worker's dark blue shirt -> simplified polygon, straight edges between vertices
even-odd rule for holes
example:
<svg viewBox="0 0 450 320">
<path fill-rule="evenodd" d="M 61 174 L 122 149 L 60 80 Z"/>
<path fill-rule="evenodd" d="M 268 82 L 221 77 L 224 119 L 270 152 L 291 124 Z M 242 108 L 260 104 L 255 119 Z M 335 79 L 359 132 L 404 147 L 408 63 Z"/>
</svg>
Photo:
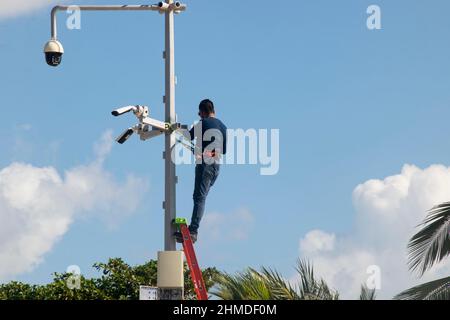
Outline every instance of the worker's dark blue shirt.
<svg viewBox="0 0 450 320">
<path fill-rule="evenodd" d="M 226 154 L 227 134 L 227 127 L 218 119 L 214 117 L 209 117 L 201 120 L 190 130 L 190 134 L 191 140 L 198 139 L 196 144 L 199 148 L 201 143 L 201 149 L 203 153 L 205 149 L 208 145 L 214 142 L 214 146 L 213 150 L 207 149 L 209 151 L 214 151 L 221 154 Z"/>
</svg>

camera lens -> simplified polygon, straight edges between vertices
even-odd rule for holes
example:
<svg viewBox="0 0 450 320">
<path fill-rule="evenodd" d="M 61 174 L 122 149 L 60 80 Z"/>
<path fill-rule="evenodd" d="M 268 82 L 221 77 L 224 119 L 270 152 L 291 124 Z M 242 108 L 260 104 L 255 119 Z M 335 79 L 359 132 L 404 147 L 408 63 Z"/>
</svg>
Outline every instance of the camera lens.
<svg viewBox="0 0 450 320">
<path fill-rule="evenodd" d="M 46 52 L 45 55 L 47 64 L 50 66 L 54 66 L 54 67 L 58 66 L 61 62 L 62 57 L 62 53 L 54 52 Z"/>
</svg>

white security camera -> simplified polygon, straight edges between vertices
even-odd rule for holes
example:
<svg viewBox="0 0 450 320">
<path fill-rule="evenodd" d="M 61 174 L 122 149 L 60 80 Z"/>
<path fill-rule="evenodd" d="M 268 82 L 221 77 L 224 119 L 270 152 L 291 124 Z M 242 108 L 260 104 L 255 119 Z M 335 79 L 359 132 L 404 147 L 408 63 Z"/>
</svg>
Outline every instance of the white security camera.
<svg viewBox="0 0 450 320">
<path fill-rule="evenodd" d="M 124 143 L 132 136 L 134 132 L 133 128 L 129 128 L 123 132 L 116 140 L 119 144 L 123 144 Z"/>
<path fill-rule="evenodd" d="M 54 67 L 58 66 L 61 62 L 62 56 L 64 52 L 64 50 L 62 44 L 58 41 L 54 39 L 52 39 L 45 44 L 44 51 L 47 64 Z"/>
<path fill-rule="evenodd" d="M 159 8 L 161 8 L 161 10 L 167 10 L 169 8 L 169 4 L 165 2 L 162 2 L 162 1 L 158 3 Z"/>
<path fill-rule="evenodd" d="M 131 111 L 135 112 L 137 111 L 137 107 L 135 106 L 125 106 L 127 107 L 122 107 L 115 110 L 110 113 L 114 116 L 118 116 L 122 115 Z"/>
<path fill-rule="evenodd" d="M 173 4 L 175 13 L 179 13 L 179 11 L 181 8 L 181 3 L 177 1 Z"/>
<path fill-rule="evenodd" d="M 158 3 L 158 7 L 160 8 L 159 12 L 162 13 L 170 9 L 173 9 L 175 13 L 179 13 L 181 11 L 185 9 L 185 5 L 184 7 L 180 2 L 177 1 L 171 4 L 165 3 L 167 2 L 160 2 Z"/>
<path fill-rule="evenodd" d="M 132 111 L 139 121 L 139 123 L 132 127 L 124 131 L 116 140 L 118 143 L 123 144 L 135 133 L 139 135 L 141 140 L 147 140 L 167 132 L 171 133 L 178 130 L 183 129 L 187 129 L 187 126 L 184 126 L 178 123 L 174 123 L 172 124 L 154 119 L 149 117 L 149 107 L 142 105 L 136 105 L 134 106 L 131 105 L 119 108 L 112 111 L 111 114 L 116 117 L 130 112 Z"/>
</svg>

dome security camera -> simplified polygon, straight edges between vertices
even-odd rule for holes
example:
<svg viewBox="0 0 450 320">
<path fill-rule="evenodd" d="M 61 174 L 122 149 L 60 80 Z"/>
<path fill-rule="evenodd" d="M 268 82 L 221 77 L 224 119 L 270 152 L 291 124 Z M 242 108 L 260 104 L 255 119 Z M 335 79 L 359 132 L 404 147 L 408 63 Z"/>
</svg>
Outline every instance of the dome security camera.
<svg viewBox="0 0 450 320">
<path fill-rule="evenodd" d="M 58 66 L 61 62 L 64 51 L 62 44 L 58 41 L 54 39 L 52 39 L 46 43 L 44 48 L 45 58 L 48 65 L 54 67 Z"/>
</svg>

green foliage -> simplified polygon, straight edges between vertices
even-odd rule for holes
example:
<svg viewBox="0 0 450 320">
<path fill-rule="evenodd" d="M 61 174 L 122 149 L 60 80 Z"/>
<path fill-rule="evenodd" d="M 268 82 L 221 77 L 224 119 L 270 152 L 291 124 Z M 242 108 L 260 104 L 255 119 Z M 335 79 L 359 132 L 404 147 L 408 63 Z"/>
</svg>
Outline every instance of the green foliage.
<svg viewBox="0 0 450 320">
<path fill-rule="evenodd" d="M 314 276 L 313 268 L 311 264 L 304 260 L 299 260 L 296 268 L 300 279 L 297 285 L 293 286 L 287 281 L 277 272 L 273 270 L 264 268 L 259 272 L 251 268 L 249 268 L 242 272 L 232 275 L 225 273 L 220 274 L 216 277 L 217 289 L 211 293 L 224 300 L 336 300 L 340 297 L 337 292 L 329 288 L 325 281 Z"/>
<path fill-rule="evenodd" d="M 450 277 L 440 279 L 436 280 L 423 284 L 414 287 L 404 291 L 396 296 L 394 299 L 403 300 L 450 300 Z"/>
<path fill-rule="evenodd" d="M 331 289 L 323 279 L 317 280 L 314 274 L 313 265 L 309 262 L 305 260 L 298 260 L 296 269 L 300 277 L 300 282 L 297 286 L 302 300 L 338 300 L 339 296 L 338 292 Z"/>
<path fill-rule="evenodd" d="M 79 289 L 73 288 L 69 288 L 68 283 L 73 283 L 73 275 L 68 273 L 55 273 L 53 282 L 46 285 L 31 285 L 18 282 L 11 282 L 6 284 L 0 285 L 0 300 L 108 300 L 135 300 L 139 299 L 139 285 L 157 286 L 157 261 L 152 260 L 142 265 L 130 266 L 119 258 L 109 259 L 107 263 L 96 263 L 93 267 L 102 275 L 97 278 L 88 279 L 82 276 L 79 278 L 80 284 Z M 185 283 L 185 299 L 196 299 L 194 288 L 186 263 L 184 275 Z M 208 268 L 202 271 L 207 289 L 211 288 L 214 284 L 214 279 L 219 272 L 214 268 Z"/>
<path fill-rule="evenodd" d="M 359 300 L 376 300 L 376 290 L 374 289 L 369 289 L 366 285 L 362 285 L 361 287 L 361 291 Z"/>
<path fill-rule="evenodd" d="M 184 279 L 185 286 L 184 299 L 187 300 L 197 300 L 197 297 L 194 289 L 194 285 L 187 267 L 187 264 L 185 264 L 185 268 Z M 205 286 L 208 292 L 215 284 L 215 281 L 216 277 L 221 273 L 215 268 L 207 268 L 203 270 L 202 269 L 203 280 L 204 278 Z"/>
<path fill-rule="evenodd" d="M 409 267 L 411 271 L 418 271 L 420 277 L 435 264 L 440 262 L 450 254 L 450 201 L 439 205 L 431 209 L 429 213 L 421 225 L 422 229 L 413 236 L 409 242 L 408 246 L 409 254 Z M 446 277 L 416 286 L 406 290 L 395 296 L 394 299 L 405 300 L 450 300 L 450 277 Z"/>
<path fill-rule="evenodd" d="M 408 245 L 409 253 L 409 265 L 411 270 L 416 271 L 417 269 L 421 276 L 436 263 L 441 261 L 450 254 L 450 201 L 437 206 L 430 210 L 429 214 L 421 225 L 422 229 L 412 237 Z"/>
<path fill-rule="evenodd" d="M 35 296 L 40 294 L 40 286 L 35 286 L 14 281 L 0 286 L 0 300 L 4 300 L 8 299 L 13 300 L 26 300 L 31 299 Z"/>
<path fill-rule="evenodd" d="M 28 298 L 34 300 L 93 300 L 108 299 L 109 297 L 103 292 L 98 287 L 95 279 L 87 279 L 83 276 L 79 277 L 80 283 L 79 289 L 74 288 L 74 289 L 69 288 L 68 283 L 73 283 L 73 275 L 68 273 L 58 274 L 60 273 L 54 273 L 54 278 L 52 283 L 42 286 L 36 286 L 38 289 L 38 293 L 36 296 Z"/>
</svg>

